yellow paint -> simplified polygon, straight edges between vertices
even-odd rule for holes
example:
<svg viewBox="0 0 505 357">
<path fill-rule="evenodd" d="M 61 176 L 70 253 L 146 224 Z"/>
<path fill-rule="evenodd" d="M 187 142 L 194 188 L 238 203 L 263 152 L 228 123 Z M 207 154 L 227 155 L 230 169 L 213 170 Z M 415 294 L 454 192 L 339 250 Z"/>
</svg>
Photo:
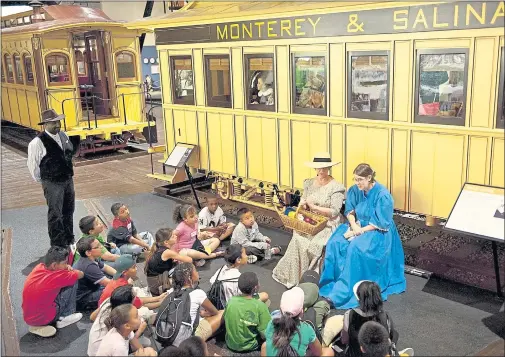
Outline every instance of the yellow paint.
<svg viewBox="0 0 505 357">
<path fill-rule="evenodd" d="M 221 142 L 222 168 L 224 173 L 232 174 L 236 174 L 235 163 L 235 149 L 234 136 L 233 115 L 223 114 L 220 117 L 221 124 L 220 128 L 221 130 Z"/>
<path fill-rule="evenodd" d="M 244 108 L 244 98 L 243 73 L 244 69 L 242 63 L 242 52 L 241 48 L 232 48 L 232 59 L 231 68 L 233 72 L 232 74 L 234 83 L 232 84 L 234 100 L 233 101 L 234 108 L 239 109 Z"/>
<path fill-rule="evenodd" d="M 247 177 L 247 158 L 246 143 L 247 141 L 245 135 L 245 117 L 241 115 L 235 115 L 235 131 L 236 151 L 237 169 L 237 173 L 239 177 Z"/>
<path fill-rule="evenodd" d="M 505 3 L 502 1 L 501 1 L 496 10 L 490 23 L 493 24 L 494 24 L 499 17 L 504 17 L 505 15 Z"/>
<path fill-rule="evenodd" d="M 267 35 L 270 39 L 271 38 L 279 36 L 274 32 L 273 32 L 274 30 L 272 26 L 273 25 L 277 23 L 277 21 L 268 21 L 267 26 Z"/>
<path fill-rule="evenodd" d="M 447 23 L 439 23 L 437 22 L 438 16 L 438 7 L 434 7 L 433 20 L 433 27 L 436 28 L 441 28 L 448 27 L 449 24 Z"/>
<path fill-rule="evenodd" d="M 410 202 L 409 211 L 417 213 L 423 213 L 427 215 L 432 215 L 432 200 L 434 188 L 434 157 L 436 154 L 436 135 L 431 133 L 413 132 L 412 137 L 410 175 Z"/>
<path fill-rule="evenodd" d="M 290 145 L 290 125 L 288 120 L 278 120 L 279 134 L 279 158 L 280 184 L 284 186 L 291 187 L 291 168 Z"/>
<path fill-rule="evenodd" d="M 171 92 L 170 81 L 170 77 L 168 69 L 169 68 L 168 51 L 160 51 L 159 56 L 160 64 L 161 80 L 161 84 L 164 89 L 163 92 L 163 103 L 168 104 L 172 103 Z"/>
<path fill-rule="evenodd" d="M 30 127 L 33 128 L 39 128 L 38 124 L 40 121 L 40 114 L 39 101 L 38 96 L 36 91 L 27 91 L 26 94 L 27 100 L 27 104 L 29 111 L 29 117 Z"/>
<path fill-rule="evenodd" d="M 344 71 L 344 62 L 345 64 L 343 45 L 341 44 L 330 44 L 330 60 L 329 64 L 330 68 L 330 80 L 333 85 L 330 92 L 330 112 L 332 116 L 339 117 L 343 117 L 344 99 L 345 93 L 343 89 L 344 85 L 345 72 Z"/>
<path fill-rule="evenodd" d="M 175 142 L 174 137 L 177 131 L 174 126 L 174 123 L 172 114 L 172 110 L 166 109 L 164 111 L 165 134 L 166 145 L 169 149 L 169 153 L 173 148 L 175 146 Z"/>
<path fill-rule="evenodd" d="M 16 89 L 14 88 L 8 88 L 8 96 L 10 103 L 11 114 L 11 118 L 14 123 L 21 124 L 20 121 L 20 116 L 18 99 Z"/>
<path fill-rule="evenodd" d="M 197 112 L 198 130 L 199 155 L 200 161 L 200 167 L 204 169 L 208 169 L 208 159 L 209 157 L 207 147 L 208 143 L 207 138 L 207 128 L 206 117 L 204 112 Z"/>
<path fill-rule="evenodd" d="M 408 211 L 408 200 L 407 202 L 409 182 L 408 183 L 409 152 L 410 148 L 409 143 L 408 130 L 393 130 L 392 159 L 395 165 L 392 167 L 391 184 L 391 192 L 393 196 L 395 209 L 398 209 L 404 211 Z"/>
<path fill-rule="evenodd" d="M 300 121 L 291 121 L 292 156 L 293 181 L 292 185 L 297 188 L 303 188 L 303 181 L 308 178 L 314 176 L 314 172 L 305 166 L 304 167 L 304 162 L 310 161 L 315 153 L 310 152 L 309 147 L 310 149 L 310 127 L 311 123 Z"/>
<path fill-rule="evenodd" d="M 501 139 L 494 139 L 493 142 L 491 178 L 490 183 L 493 186 L 504 187 L 505 183 L 504 174 L 504 153 L 505 149 L 504 142 L 503 138 Z"/>
<path fill-rule="evenodd" d="M 469 139 L 468 157 L 467 176 L 467 182 L 475 183 L 484 185 L 489 183 L 489 171 L 488 167 L 489 161 L 488 156 L 489 158 L 488 152 L 490 140 L 485 137 L 480 137 L 471 136 Z"/>
<path fill-rule="evenodd" d="M 22 90 L 18 89 L 17 91 L 17 95 L 19 107 L 19 116 L 20 120 L 19 124 L 24 125 L 22 126 L 30 127 L 30 120 L 27 102 L 26 97 L 26 90 Z"/>
<path fill-rule="evenodd" d="M 485 24 L 486 10 L 486 3 L 481 3 L 481 13 L 479 14 L 474 8 L 471 4 L 467 4 L 466 19 L 466 25 L 468 26 L 470 22 L 470 13 L 480 24 L 484 25 Z"/>
<path fill-rule="evenodd" d="M 425 30 L 426 28 L 427 30 L 428 26 L 424 13 L 423 9 L 419 9 L 415 20 L 413 25 L 413 29 L 417 29 L 416 28 L 419 23 L 422 23 L 424 27 Z"/>
<path fill-rule="evenodd" d="M 2 107 L 4 117 L 1 119 L 8 120 L 12 120 L 12 116 L 10 106 L 10 102 L 8 92 L 8 88 L 6 88 L 3 84 L 2 87 L 2 93 L 1 97 Z"/>
<path fill-rule="evenodd" d="M 393 120 L 399 122 L 411 122 L 411 110 L 410 112 L 411 104 L 411 78 L 413 62 L 407 59 L 412 58 L 411 43 L 410 41 L 395 41 L 394 56 L 394 78 L 402 78 L 402 81 L 395 81 L 395 85 L 393 87 Z"/>
<path fill-rule="evenodd" d="M 344 165 L 345 161 L 344 152 L 345 144 L 344 125 L 331 125 L 331 139 L 330 143 L 331 147 L 331 152 L 330 152 L 332 160 L 336 162 L 340 162 L 340 164 L 335 166 L 331 168 L 331 174 L 335 180 L 341 183 L 345 182 L 344 181 Z"/>
<path fill-rule="evenodd" d="M 289 61 L 289 57 L 288 50 L 286 46 L 277 46 L 276 49 L 276 65 L 277 81 L 276 85 L 277 89 L 277 107 L 279 112 L 284 113 L 289 113 L 290 109 L 290 97 L 289 83 L 290 77 L 289 66 L 285 66 Z"/>
<path fill-rule="evenodd" d="M 280 31 L 281 29 L 281 36 L 285 35 L 284 34 L 285 31 L 287 35 L 292 36 L 291 31 L 291 21 L 287 20 L 281 20 Z"/>
<path fill-rule="evenodd" d="M 126 121 L 127 123 L 143 121 L 144 115 L 142 101 L 143 99 L 140 88 L 137 86 L 121 86 L 116 88 L 117 96 L 117 100 L 119 115 L 121 122 L 125 123 L 125 112 L 124 108 L 126 108 Z M 124 106 L 123 103 L 123 96 L 124 98 Z"/>
<path fill-rule="evenodd" d="M 201 106 L 205 106 L 205 92 L 204 83 L 203 62 L 203 58 L 202 51 L 196 48 L 193 52 L 193 61 L 194 65 L 193 72 L 195 82 L 194 87 L 195 85 L 195 95 L 196 105 Z"/>
<path fill-rule="evenodd" d="M 495 102 L 495 84 L 494 86 L 495 73 L 493 73 L 493 64 L 496 62 L 497 56 L 493 54 L 497 54 L 496 42 L 494 38 L 477 38 L 475 41 L 475 46 L 474 74 L 472 84 L 474 90 L 471 102 L 471 126 L 485 128 L 489 127 L 493 120 L 494 106 L 489 104 Z"/>
<path fill-rule="evenodd" d="M 188 142 L 187 137 L 186 124 L 185 117 L 185 113 L 191 113 L 180 110 L 173 110 L 174 127 L 175 133 L 175 142 L 178 143 L 186 143 Z"/>
<path fill-rule="evenodd" d="M 396 30 L 404 30 L 408 28 L 408 15 L 409 11 L 407 10 L 397 10 L 393 12 L 394 24 L 393 28 Z"/>
<path fill-rule="evenodd" d="M 301 36 L 305 35 L 305 32 L 301 31 L 301 23 L 305 21 L 305 19 L 295 19 L 295 35 L 297 36 Z"/>
<path fill-rule="evenodd" d="M 264 180 L 268 182 L 277 182 L 277 147 L 276 126 L 275 119 L 271 119 L 251 116 L 246 118 L 247 136 L 247 162 L 249 170 L 249 178 L 260 180 Z"/>
</svg>

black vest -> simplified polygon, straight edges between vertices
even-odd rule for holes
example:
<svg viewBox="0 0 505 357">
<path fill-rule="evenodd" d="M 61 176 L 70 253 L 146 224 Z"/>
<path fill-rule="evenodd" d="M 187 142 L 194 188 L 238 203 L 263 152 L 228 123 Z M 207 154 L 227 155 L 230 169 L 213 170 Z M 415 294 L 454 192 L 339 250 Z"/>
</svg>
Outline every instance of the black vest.
<svg viewBox="0 0 505 357">
<path fill-rule="evenodd" d="M 42 159 L 39 166 L 41 179 L 53 182 L 62 182 L 70 179 L 73 175 L 73 166 L 72 162 L 73 152 L 73 147 L 67 136 L 60 133 L 58 133 L 62 142 L 63 150 L 53 138 L 52 138 L 44 131 L 38 135 L 46 150 L 46 154 Z"/>
</svg>

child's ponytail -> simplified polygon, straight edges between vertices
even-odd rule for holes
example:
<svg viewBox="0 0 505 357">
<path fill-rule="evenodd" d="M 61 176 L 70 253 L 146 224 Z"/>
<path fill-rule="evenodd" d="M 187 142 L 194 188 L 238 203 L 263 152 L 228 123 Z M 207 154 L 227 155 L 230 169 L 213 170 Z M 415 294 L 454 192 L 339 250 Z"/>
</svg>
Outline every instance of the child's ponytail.
<svg viewBox="0 0 505 357">
<path fill-rule="evenodd" d="M 159 248 L 159 247 L 163 245 L 164 242 L 170 239 L 173 233 L 173 230 L 169 228 L 161 228 L 156 232 L 155 237 L 155 242 L 151 247 L 149 252 L 147 256 L 144 268 L 145 273 L 147 274 L 148 268 L 148 264 L 151 259 Z"/>
<path fill-rule="evenodd" d="M 173 220 L 177 223 L 179 223 L 183 221 L 186 217 L 190 211 L 194 211 L 196 214 L 196 212 L 195 208 L 191 205 L 183 204 L 179 204 L 181 205 L 176 206 L 174 210 L 173 216 Z"/>
<path fill-rule="evenodd" d="M 290 313 L 282 313 L 280 317 L 272 319 L 272 322 L 274 327 L 273 344 L 278 351 L 277 356 L 281 357 L 285 357 L 300 356 L 297 352 L 290 344 L 291 339 L 293 334 L 296 333 L 300 334 L 299 329 L 298 329 L 300 321 L 297 316 L 293 317 Z"/>
</svg>

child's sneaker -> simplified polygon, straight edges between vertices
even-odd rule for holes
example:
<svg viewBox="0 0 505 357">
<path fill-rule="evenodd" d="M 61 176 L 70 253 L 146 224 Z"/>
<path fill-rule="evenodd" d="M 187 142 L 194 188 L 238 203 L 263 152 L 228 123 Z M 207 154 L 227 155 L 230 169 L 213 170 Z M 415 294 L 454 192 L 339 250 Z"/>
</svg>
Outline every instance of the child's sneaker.
<svg viewBox="0 0 505 357">
<path fill-rule="evenodd" d="M 197 267 L 201 267 L 205 265 L 206 261 L 203 259 L 201 259 L 195 262 L 194 263 L 195 266 Z"/>
<path fill-rule="evenodd" d="M 272 255 L 277 255 L 281 254 L 281 252 L 282 250 L 280 246 L 275 246 L 270 249 Z"/>
<path fill-rule="evenodd" d="M 254 255 L 249 255 L 247 256 L 248 260 L 249 265 L 250 264 L 254 264 L 256 261 L 257 263 L 258 257 Z"/>
<path fill-rule="evenodd" d="M 56 326 L 59 330 L 60 329 L 75 323 L 79 321 L 83 317 L 82 313 L 76 313 L 60 318 L 60 320 L 56 322 Z"/>
<path fill-rule="evenodd" d="M 38 336 L 48 338 L 46 337 L 51 337 L 55 335 L 57 331 L 53 326 L 49 325 L 45 326 L 29 326 L 29 332 Z"/>
</svg>

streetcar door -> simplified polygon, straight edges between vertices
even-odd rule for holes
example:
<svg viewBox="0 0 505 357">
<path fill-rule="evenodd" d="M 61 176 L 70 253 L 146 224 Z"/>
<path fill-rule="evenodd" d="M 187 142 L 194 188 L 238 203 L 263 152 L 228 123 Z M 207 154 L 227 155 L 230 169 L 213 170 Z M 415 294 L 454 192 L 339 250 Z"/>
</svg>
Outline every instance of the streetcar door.
<svg viewBox="0 0 505 357">
<path fill-rule="evenodd" d="M 110 115 L 110 98 L 108 90 L 108 85 L 106 73 L 107 71 L 104 53 L 103 40 L 102 34 L 99 30 L 85 33 L 85 43 L 90 80 L 93 87 L 90 92 L 95 96 L 93 111 L 98 115 Z"/>
</svg>

